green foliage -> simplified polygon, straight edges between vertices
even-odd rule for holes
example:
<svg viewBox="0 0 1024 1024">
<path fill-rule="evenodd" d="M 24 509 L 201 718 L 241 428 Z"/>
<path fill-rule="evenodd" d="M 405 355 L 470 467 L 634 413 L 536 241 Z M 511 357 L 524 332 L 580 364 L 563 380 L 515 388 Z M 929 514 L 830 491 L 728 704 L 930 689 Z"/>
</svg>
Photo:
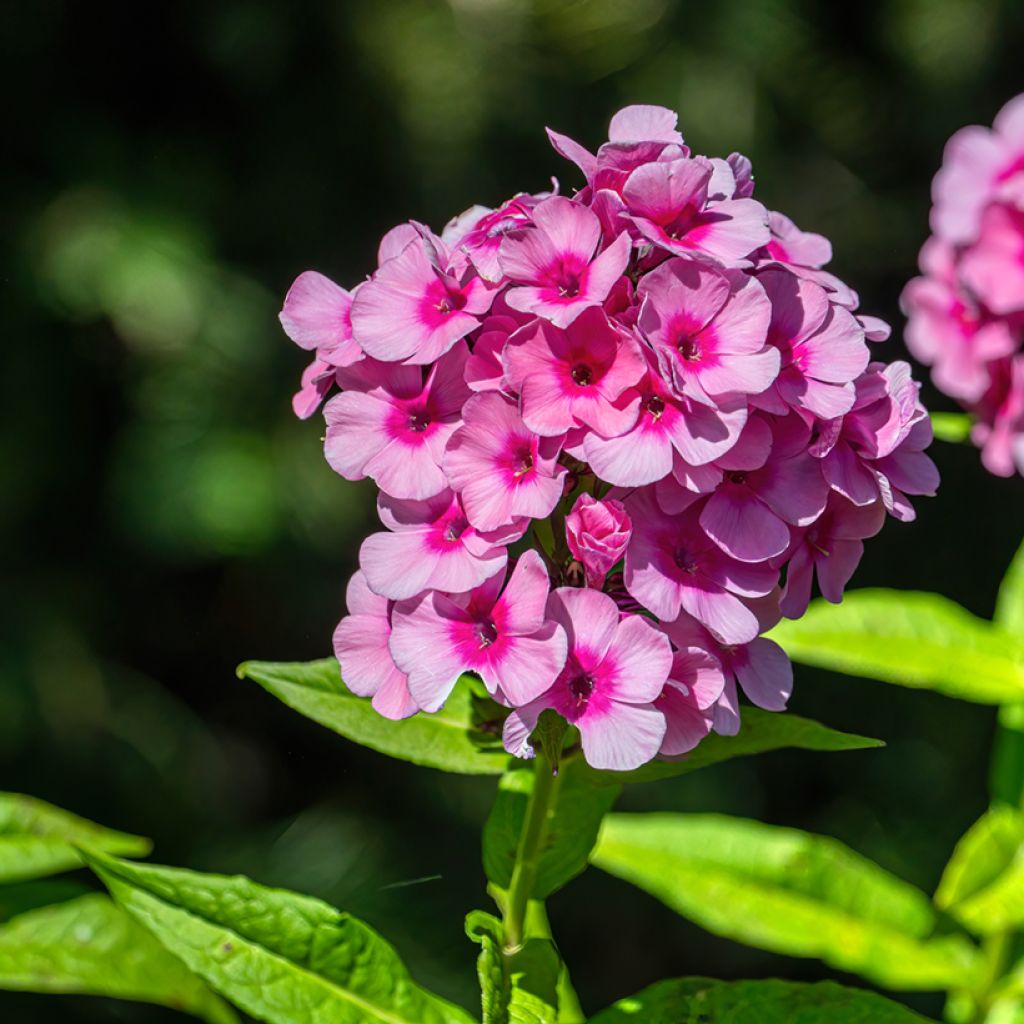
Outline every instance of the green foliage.
<svg viewBox="0 0 1024 1024">
<path fill-rule="evenodd" d="M 149 853 L 151 845 L 148 839 L 106 828 L 32 797 L 20 794 L 0 792 L 0 882 L 12 882 L 54 874 L 80 866 L 81 860 L 75 848 L 79 843 L 114 854 L 126 856 L 143 856 Z"/>
<path fill-rule="evenodd" d="M 531 897 L 543 900 L 585 869 L 603 817 L 611 808 L 621 789 L 613 785 L 595 785 L 590 773 L 582 759 L 575 758 L 564 763 L 554 781 L 549 816 L 540 851 L 537 872 Z M 509 887 L 529 798 L 534 786 L 534 772 L 528 762 L 518 762 L 500 779 L 497 795 L 483 832 L 483 862 L 488 881 L 503 889 Z"/>
<path fill-rule="evenodd" d="M 770 980 L 758 981 L 722 982 L 696 978 L 657 982 L 634 996 L 621 1000 L 592 1019 L 590 1024 L 927 1024 L 926 1019 L 878 995 L 847 988 L 833 983 L 801 984 Z"/>
<path fill-rule="evenodd" d="M 238 675 L 256 682 L 293 709 L 352 741 L 392 757 L 449 772 L 464 774 L 502 774 L 510 760 L 501 744 L 498 723 L 485 721 L 474 697 L 470 678 L 464 676 L 442 709 L 432 714 L 420 713 L 404 721 L 394 722 L 383 717 L 373 709 L 370 700 L 356 696 L 346 688 L 340 677 L 337 661 L 332 658 L 306 663 L 277 663 L 250 661 L 239 666 Z"/>
<path fill-rule="evenodd" d="M 653 761 L 629 772 L 586 770 L 595 781 L 613 784 L 648 782 L 685 774 L 729 759 L 788 748 L 836 752 L 884 747 L 883 741 L 834 730 L 817 722 L 794 715 L 769 712 L 753 707 L 743 707 L 742 728 L 736 736 L 723 736 L 713 732 L 691 753 L 672 761 Z"/>
<path fill-rule="evenodd" d="M 0 927 L 0 989 L 42 993 L 77 993 L 153 1003 L 185 1011 L 214 1024 L 232 1024 L 238 1019 L 234 1012 L 178 959 L 106 896 L 91 894 L 60 904 L 24 913 Z"/>
<path fill-rule="evenodd" d="M 970 985 L 976 966 L 976 949 L 960 936 L 929 938 L 935 924 L 934 912 L 924 894 L 832 839 L 717 815 L 652 814 L 648 815 L 610 815 L 605 821 L 592 860 L 600 868 L 635 884 L 710 931 L 753 946 L 791 955 L 820 958 L 839 969 L 858 973 L 878 984 L 900 990 L 937 989 Z"/>
<path fill-rule="evenodd" d="M 933 432 L 936 439 L 951 443 L 964 443 L 969 441 L 972 423 L 972 418 L 965 413 L 931 412 L 930 417 Z"/>
<path fill-rule="evenodd" d="M 926 688 L 960 699 L 995 704 L 1024 700 L 1024 643 L 938 594 L 881 590 L 863 590 L 847 593 L 842 604 L 835 607 L 820 599 L 813 602 L 804 617 L 795 621 L 784 620 L 769 633 L 798 662 L 911 687 Z"/>
<path fill-rule="evenodd" d="M 466 1012 L 416 985 L 391 945 L 368 926 L 314 898 L 258 885 L 243 877 L 226 877 L 120 861 L 97 852 L 84 855 L 120 905 L 211 986 L 255 1018 L 275 1024 L 471 1024 Z"/>
<path fill-rule="evenodd" d="M 981 935 L 993 934 L 1024 923 L 1024 814 L 1010 807 L 995 807 L 986 813 L 960 840 L 944 873 L 935 897 L 936 905 L 951 913 L 974 933 Z"/>
<path fill-rule="evenodd" d="M 543 938 L 528 938 L 519 949 L 505 953 L 503 949 L 503 932 L 501 922 L 493 916 L 482 911 L 473 911 L 466 917 L 466 934 L 481 946 L 477 967 L 482 999 L 482 1024 L 557 1024 L 560 963 L 558 955 L 551 941 Z"/>
<path fill-rule="evenodd" d="M 1012 634 L 1019 639 L 1024 637 L 1024 544 L 1020 545 L 1001 583 L 997 597 L 995 620 L 1003 630 Z"/>
</svg>

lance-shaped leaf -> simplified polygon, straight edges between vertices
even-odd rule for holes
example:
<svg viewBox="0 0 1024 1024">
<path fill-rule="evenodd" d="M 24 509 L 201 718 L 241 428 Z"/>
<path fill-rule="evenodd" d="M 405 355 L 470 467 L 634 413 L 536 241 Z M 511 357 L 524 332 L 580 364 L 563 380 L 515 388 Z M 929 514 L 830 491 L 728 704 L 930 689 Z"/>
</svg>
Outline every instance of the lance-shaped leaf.
<svg viewBox="0 0 1024 1024">
<path fill-rule="evenodd" d="M 597 866 L 648 891 L 684 916 L 713 932 L 756 947 L 790 955 L 820 958 L 839 969 L 858 973 L 881 985 L 902 990 L 967 987 L 976 968 L 977 949 L 960 935 L 929 939 L 936 920 L 927 896 L 833 839 L 718 815 L 641 814 L 607 816 L 592 859 Z"/>
<path fill-rule="evenodd" d="M 227 877 L 132 863 L 91 852 L 84 855 L 120 905 L 213 988 L 254 1017 L 270 1024 L 470 1024 L 471 1018 L 463 1010 L 418 986 L 412 979 L 392 946 L 367 925 L 319 900 L 291 892 L 266 888 L 242 877 Z"/>
<path fill-rule="evenodd" d="M 374 710 L 369 699 L 356 696 L 341 681 L 337 660 L 326 659 L 307 663 L 245 662 L 238 669 L 238 675 L 256 682 L 293 709 L 352 741 L 392 757 L 454 773 L 469 774 L 502 774 L 510 760 L 500 743 L 500 723 L 483 721 L 468 679 L 464 678 L 455 689 L 442 709 L 432 714 L 419 713 L 402 721 L 391 721 Z"/>
<path fill-rule="evenodd" d="M 727 982 L 691 978 L 658 982 L 635 995 L 620 1001 L 592 1018 L 590 1024 L 722 1024 L 930 1024 L 925 1018 L 881 996 L 832 983 L 802 984 L 771 980 Z"/>
<path fill-rule="evenodd" d="M 482 946 L 477 963 L 482 1001 L 482 1024 L 558 1024 L 558 988 L 560 960 L 551 941 L 541 938 L 529 938 L 522 947 L 506 956 L 503 952 L 502 925 L 494 916 L 481 911 L 473 911 L 466 918 L 467 935 Z"/>
<path fill-rule="evenodd" d="M 713 733 L 704 739 L 694 751 L 680 758 L 669 761 L 655 760 L 632 771 L 622 772 L 586 770 L 589 777 L 596 782 L 616 785 L 653 781 L 685 774 L 734 758 L 788 748 L 828 752 L 849 751 L 884 747 L 884 743 L 879 740 L 838 731 L 814 721 L 787 713 L 773 713 L 754 707 L 743 707 L 741 731 L 735 736 L 723 736 Z"/>
<path fill-rule="evenodd" d="M 610 809 L 620 791 L 620 786 L 596 784 L 584 762 L 577 758 L 563 764 L 553 783 L 550 814 L 541 847 L 532 899 L 544 899 L 586 868 L 603 817 Z M 488 880 L 504 890 L 509 886 L 527 806 L 534 785 L 534 771 L 531 763 L 517 762 L 500 780 L 497 795 L 483 831 L 483 863 Z"/>
<path fill-rule="evenodd" d="M 952 914 L 974 933 L 983 935 L 1006 930 L 1024 924 L 1024 814 L 1010 807 L 997 807 L 986 813 L 960 840 L 944 873 L 935 897 L 936 905 Z"/>
<path fill-rule="evenodd" d="M 206 984 L 160 944 L 150 933 L 104 895 L 93 894 L 19 915 L 0 927 L 0 989 L 51 994 L 68 993 L 103 996 L 157 1004 L 184 1011 L 214 1024 L 234 1024 L 238 1016 Z"/>
<path fill-rule="evenodd" d="M 146 856 L 152 847 L 148 839 L 106 828 L 33 797 L 20 794 L 0 792 L 0 882 L 5 883 L 46 876 L 81 866 L 81 860 L 75 848 L 76 844 L 84 844 L 114 854 L 126 856 Z"/>
<path fill-rule="evenodd" d="M 1020 638 L 1024 636 L 1024 543 L 1022 543 L 1015 554 L 1000 585 L 996 604 L 995 621 L 1003 630 Z"/>
<path fill-rule="evenodd" d="M 959 699 L 996 704 L 1024 700 L 1024 647 L 1020 639 L 973 615 L 954 602 L 935 594 L 884 590 L 864 590 L 847 593 L 841 606 L 814 600 L 801 620 L 783 621 L 769 633 L 793 659 L 814 666 L 916 688 L 927 688 Z"/>
</svg>

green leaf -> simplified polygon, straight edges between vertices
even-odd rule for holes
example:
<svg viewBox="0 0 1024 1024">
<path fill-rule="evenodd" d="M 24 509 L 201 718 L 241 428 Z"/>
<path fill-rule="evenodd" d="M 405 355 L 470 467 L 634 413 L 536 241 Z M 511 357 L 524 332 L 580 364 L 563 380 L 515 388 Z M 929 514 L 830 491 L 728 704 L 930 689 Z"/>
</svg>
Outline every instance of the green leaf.
<svg viewBox="0 0 1024 1024">
<path fill-rule="evenodd" d="M 1024 543 L 1022 543 L 1015 554 L 1000 585 L 994 618 L 997 624 L 1004 630 L 1019 638 L 1024 637 Z"/>
<path fill-rule="evenodd" d="M 941 989 L 970 984 L 978 953 L 962 936 L 929 939 L 936 919 L 927 896 L 833 839 L 723 816 L 663 814 L 641 815 L 612 814 L 606 818 L 592 861 L 600 868 L 642 888 L 711 932 L 757 947 L 789 955 L 820 958 L 836 968 L 861 974 L 880 985 L 902 990 Z"/>
<path fill-rule="evenodd" d="M 75 848 L 77 844 L 86 844 L 104 851 L 125 856 L 144 856 L 150 852 L 151 844 L 148 839 L 106 828 L 35 798 L 20 794 L 0 792 L 0 882 L 6 883 L 45 876 L 80 867 L 81 860 Z"/>
<path fill-rule="evenodd" d="M 467 935 L 482 946 L 477 965 L 482 997 L 482 1024 L 558 1024 L 558 990 L 560 961 L 553 945 L 548 939 L 529 938 L 521 948 L 506 957 L 503 953 L 502 925 L 495 917 L 482 911 L 473 911 L 466 918 Z"/>
<path fill-rule="evenodd" d="M 931 689 L 949 696 L 981 703 L 997 704 L 1024 699 L 1024 647 L 1019 641 L 949 600 L 936 594 L 885 590 L 863 590 L 847 593 L 841 606 L 832 605 L 816 599 L 801 620 L 783 621 L 768 634 L 783 646 L 794 660 L 820 667 L 910 687 Z"/>
<path fill-rule="evenodd" d="M 563 763 L 555 780 L 549 820 L 541 849 L 532 899 L 544 899 L 586 868 L 603 817 L 611 808 L 620 791 L 619 786 L 596 784 L 584 762 L 577 758 Z M 500 780 L 497 795 L 483 832 L 483 863 L 488 880 L 504 890 L 509 886 L 527 806 L 534 782 L 532 763 L 519 761 Z"/>
<path fill-rule="evenodd" d="M 332 658 L 306 663 L 245 662 L 237 669 L 239 677 L 253 680 L 298 712 L 352 741 L 392 757 L 449 772 L 465 774 L 502 774 L 510 760 L 500 743 L 500 729 L 495 724 L 482 721 L 475 706 L 469 677 L 463 678 L 441 710 L 432 714 L 421 713 L 402 721 L 390 721 L 375 711 L 368 699 L 355 696 L 341 681 L 337 662 Z"/>
<path fill-rule="evenodd" d="M 92 851 L 82 855 L 111 891 L 116 901 L 173 953 L 218 991 L 252 1016 L 272 1024 L 468 1024 L 472 1019 L 461 1009 L 421 988 L 412 980 L 393 947 L 368 926 L 314 898 L 264 887 L 240 876 L 228 877 L 121 861 Z"/>
<path fill-rule="evenodd" d="M 237 1015 L 179 960 L 106 896 L 93 894 L 22 914 L 0 928 L 0 989 L 41 993 L 71 993 L 103 996 L 157 1004 L 185 1011 L 214 1024 L 235 1024 Z"/>
<path fill-rule="evenodd" d="M 723 736 L 713 733 L 706 737 L 694 751 L 677 760 L 668 761 L 656 760 L 629 772 L 586 770 L 595 781 L 611 784 L 648 782 L 685 774 L 733 758 L 789 748 L 837 752 L 884 747 L 883 741 L 834 730 L 817 722 L 791 714 L 773 713 L 754 707 L 743 707 L 741 732 L 734 736 Z"/>
<path fill-rule="evenodd" d="M 589 1024 L 930 1024 L 925 1018 L 883 997 L 831 983 L 801 984 L 771 980 L 728 982 L 692 978 L 659 982 L 597 1014 Z"/>
<path fill-rule="evenodd" d="M 947 443 L 964 443 L 969 441 L 973 419 L 966 413 L 932 412 L 930 416 L 934 437 Z"/>
<path fill-rule="evenodd" d="M 986 813 L 960 840 L 945 871 L 935 896 L 936 904 L 953 915 L 970 930 L 982 936 L 1024 924 L 1024 814 L 1010 807 L 996 807 Z"/>
<path fill-rule="evenodd" d="M 990 785 L 993 801 L 1018 807 L 1024 804 L 1024 703 L 1001 705 L 998 715 L 998 727 L 994 745 L 990 775 Z"/>
</svg>

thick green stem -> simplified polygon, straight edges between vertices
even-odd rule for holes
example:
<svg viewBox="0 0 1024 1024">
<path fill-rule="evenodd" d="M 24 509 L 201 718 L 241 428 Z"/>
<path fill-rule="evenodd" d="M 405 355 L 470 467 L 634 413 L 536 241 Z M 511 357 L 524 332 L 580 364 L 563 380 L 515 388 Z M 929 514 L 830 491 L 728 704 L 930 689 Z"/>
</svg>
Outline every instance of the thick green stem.
<svg viewBox="0 0 1024 1024">
<path fill-rule="evenodd" d="M 560 778 L 553 773 L 551 765 L 542 752 L 538 751 L 535 761 L 533 787 L 529 798 L 504 911 L 505 952 L 515 951 L 523 945 L 526 933 L 526 916 L 529 902 L 533 895 L 540 858 L 547 833 L 549 820 L 553 814 Z"/>
</svg>

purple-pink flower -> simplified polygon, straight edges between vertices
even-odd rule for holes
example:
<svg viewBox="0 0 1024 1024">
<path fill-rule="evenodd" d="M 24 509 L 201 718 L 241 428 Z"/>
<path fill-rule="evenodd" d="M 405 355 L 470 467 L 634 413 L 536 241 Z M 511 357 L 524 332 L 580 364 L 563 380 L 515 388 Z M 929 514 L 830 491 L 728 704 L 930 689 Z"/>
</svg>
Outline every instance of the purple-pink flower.
<svg viewBox="0 0 1024 1024">
<path fill-rule="evenodd" d="M 1024 472 L 1024 392 L 1019 364 L 1024 336 L 1024 93 L 1008 102 L 996 117 L 992 129 L 976 126 L 961 129 L 948 141 L 942 166 L 933 182 L 932 235 L 925 244 L 918 259 L 922 275 L 907 284 L 901 301 L 908 321 L 904 337 L 913 356 L 932 368 L 932 378 L 937 387 L 962 405 L 974 417 L 973 440 L 981 447 L 984 466 L 1001 477 Z"/>
<path fill-rule="evenodd" d="M 348 292 L 314 271 L 299 275 L 280 315 L 287 334 L 312 356 L 294 405 L 299 416 L 311 415 L 326 397 L 326 461 L 347 480 L 373 479 L 383 528 L 365 539 L 334 644 L 345 682 L 389 718 L 439 711 L 465 672 L 474 674 L 493 699 L 508 751 L 532 757 L 536 722 L 548 708 L 565 719 L 591 766 L 626 771 L 657 757 L 684 757 L 712 730 L 729 735 L 740 729 L 740 695 L 767 710 L 783 711 L 792 690 L 792 668 L 784 652 L 764 635 L 783 616 L 803 615 L 815 586 L 829 601 L 839 601 L 869 538 L 888 517 L 910 520 L 913 496 L 933 493 L 939 478 L 926 452 L 932 429 L 907 363 L 872 360 L 868 345 L 887 338 L 887 324 L 858 312 L 857 293 L 828 271 L 831 244 L 756 201 L 751 163 L 738 153 L 716 159 L 692 152 L 666 108 L 632 105 L 612 117 L 608 140 L 593 151 L 554 131 L 551 144 L 583 173 L 579 192 L 520 193 L 496 207 L 472 206 L 437 233 L 415 220 L 393 227 L 380 241 L 375 272 Z M 1016 278 L 998 270 L 1015 252 L 1020 192 L 1014 190 L 1017 114 L 1000 119 L 998 155 L 985 150 L 990 203 L 949 208 L 961 234 L 929 245 L 927 277 L 907 292 L 920 311 L 911 342 L 979 413 L 978 439 L 993 466 L 1024 460 L 1024 358 L 1012 304 Z"/>
</svg>

